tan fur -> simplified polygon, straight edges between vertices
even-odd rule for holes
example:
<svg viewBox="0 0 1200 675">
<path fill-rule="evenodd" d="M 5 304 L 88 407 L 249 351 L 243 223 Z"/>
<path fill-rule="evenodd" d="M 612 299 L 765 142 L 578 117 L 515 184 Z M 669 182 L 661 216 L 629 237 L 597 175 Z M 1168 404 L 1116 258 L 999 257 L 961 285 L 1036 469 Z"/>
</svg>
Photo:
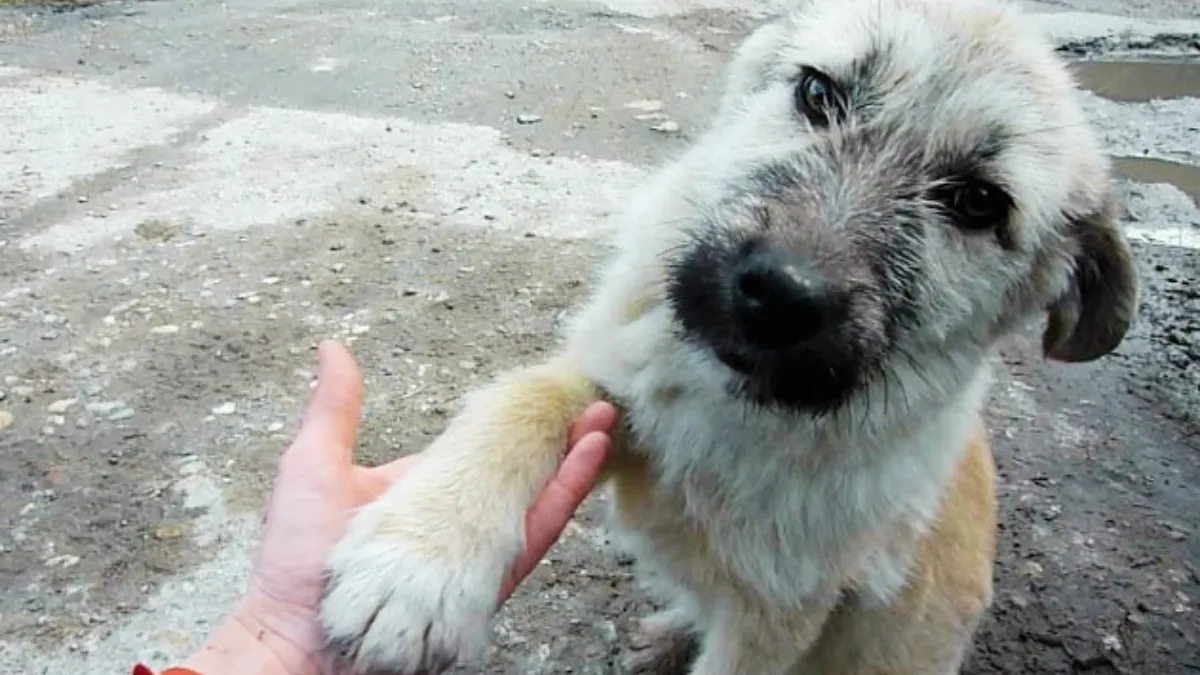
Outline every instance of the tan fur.
<svg viewBox="0 0 1200 675">
<path fill-rule="evenodd" d="M 561 351 L 545 363 L 514 371 L 475 392 L 413 472 L 357 515 L 329 558 L 321 618 L 333 653 L 356 674 L 434 673 L 484 654 L 497 592 L 523 541 L 524 512 L 558 465 L 569 421 L 597 396 L 611 399 L 623 412 L 603 481 L 612 494 L 612 529 L 667 608 L 643 622 L 639 648 L 626 664 L 635 673 L 710 675 L 950 675 L 958 670 L 991 599 L 996 512 L 992 458 L 982 417 L 998 341 L 1041 313 L 1049 316 L 1043 342 L 1047 358 L 1080 362 L 1101 357 L 1118 346 L 1136 315 L 1138 288 L 1132 254 L 1120 229 L 1108 163 L 1074 99 L 1069 75 L 1052 50 L 1021 27 L 1012 9 L 994 0 L 796 0 L 795 13 L 756 31 L 737 52 L 713 126 L 684 156 L 664 167 L 629 207 L 617 236 L 617 252 L 573 321 Z M 821 356 L 794 360 L 787 349 L 753 350 L 755 368 L 740 369 L 719 351 L 746 338 L 722 300 L 740 241 L 811 259 L 827 282 L 854 297 L 843 339 L 828 341 Z M 793 98 L 798 71 L 814 64 L 840 73 L 873 94 L 843 127 L 818 128 L 798 116 Z M 1003 223 L 986 229 L 952 219 L 937 198 L 940 175 L 966 162 L 1004 189 L 1015 203 Z M 874 363 L 827 411 L 797 383 L 836 388 L 836 370 Z"/>
<path fill-rule="evenodd" d="M 969 641 L 983 612 L 991 604 L 996 508 L 992 457 L 982 423 L 958 466 L 930 533 L 919 541 L 911 582 L 889 607 L 863 610 L 850 598 L 831 615 L 821 638 L 797 672 L 845 675 L 902 675 L 931 672 L 931 664 L 953 660 Z"/>
<path fill-rule="evenodd" d="M 838 590 L 845 594 L 839 603 L 813 611 L 805 623 L 791 628 L 802 641 L 811 632 L 819 632 L 808 655 L 796 669 L 796 673 L 840 675 L 901 675 L 932 672 L 929 664 L 957 659 L 992 599 L 992 568 L 996 519 L 993 461 L 984 426 L 981 419 L 955 472 L 929 532 L 913 539 L 905 532 L 878 532 L 871 545 L 888 545 L 888 538 L 896 538 L 901 546 L 916 544 L 911 580 L 890 606 L 875 608 L 861 606 L 854 595 L 854 570 L 847 569 Z M 615 519 L 654 538 L 665 554 L 690 562 L 692 585 L 714 585 L 715 576 L 723 583 L 737 583 L 719 562 L 706 556 L 702 525 L 681 517 L 681 504 L 660 490 L 651 461 L 629 446 L 627 434 L 618 427 L 605 478 L 612 482 Z M 772 635 L 773 629 L 761 625 L 756 630 Z M 745 672 L 760 672 L 751 667 Z"/>
</svg>

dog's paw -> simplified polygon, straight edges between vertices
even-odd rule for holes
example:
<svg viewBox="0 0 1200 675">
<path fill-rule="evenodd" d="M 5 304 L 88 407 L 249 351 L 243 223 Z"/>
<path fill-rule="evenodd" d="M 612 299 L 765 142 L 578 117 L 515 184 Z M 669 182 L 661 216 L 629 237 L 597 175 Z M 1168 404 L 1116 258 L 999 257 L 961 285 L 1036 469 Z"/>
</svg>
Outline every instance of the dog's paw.
<svg viewBox="0 0 1200 675">
<path fill-rule="evenodd" d="M 482 656 L 490 639 L 490 620 L 495 611 L 499 589 L 511 559 L 519 548 L 519 540 L 501 544 L 501 529 L 481 530 L 472 523 L 435 518 L 429 504 L 401 504 L 387 496 L 358 512 L 326 562 L 324 592 L 319 615 L 330 655 L 341 665 L 357 675 L 435 675 L 462 661 L 472 661 Z"/>
<path fill-rule="evenodd" d="M 677 610 L 667 610 L 640 620 L 637 630 L 630 636 L 630 646 L 622 655 L 620 661 L 620 671 L 622 675 L 686 675 L 697 656 L 700 644 L 698 637 L 684 615 Z"/>
</svg>

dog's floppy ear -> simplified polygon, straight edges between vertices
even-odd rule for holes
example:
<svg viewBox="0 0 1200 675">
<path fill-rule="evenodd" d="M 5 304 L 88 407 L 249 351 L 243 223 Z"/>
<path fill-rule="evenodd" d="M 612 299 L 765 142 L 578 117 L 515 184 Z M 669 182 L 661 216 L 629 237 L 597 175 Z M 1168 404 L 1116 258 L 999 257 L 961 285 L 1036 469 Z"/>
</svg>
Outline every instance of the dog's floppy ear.
<svg viewBox="0 0 1200 675">
<path fill-rule="evenodd" d="M 1073 262 L 1072 276 L 1066 292 L 1048 307 L 1048 323 L 1043 336 L 1043 350 L 1046 358 L 1066 362 L 1085 362 L 1095 360 L 1111 352 L 1122 342 L 1134 319 L 1138 304 L 1138 279 L 1132 252 L 1119 223 L 1121 206 L 1112 188 L 1096 209 L 1072 220 L 1068 230 L 1068 244 Z"/>
</svg>

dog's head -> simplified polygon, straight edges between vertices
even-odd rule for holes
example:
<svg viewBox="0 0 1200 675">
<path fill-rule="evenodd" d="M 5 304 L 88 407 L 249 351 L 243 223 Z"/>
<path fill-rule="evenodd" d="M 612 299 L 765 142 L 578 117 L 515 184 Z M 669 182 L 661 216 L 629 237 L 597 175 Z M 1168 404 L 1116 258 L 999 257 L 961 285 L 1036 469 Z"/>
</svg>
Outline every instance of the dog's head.
<svg viewBox="0 0 1200 675">
<path fill-rule="evenodd" d="M 1097 359 L 1120 344 L 1136 312 L 1137 282 L 1130 250 L 1117 222 L 1119 206 L 1110 177 L 1110 167 L 1077 102 L 1074 82 L 1052 49 L 1010 9 L 987 0 L 802 0 L 787 15 L 757 30 L 741 46 L 728 73 L 725 93 L 714 123 L 681 163 L 691 216 L 671 224 L 668 292 L 682 334 L 739 373 L 740 392 L 760 402 L 814 411 L 836 409 L 904 365 L 919 373 L 923 363 L 981 359 L 1000 338 L 1040 312 L 1049 312 L 1043 347 L 1048 358 L 1073 362 Z"/>
</svg>

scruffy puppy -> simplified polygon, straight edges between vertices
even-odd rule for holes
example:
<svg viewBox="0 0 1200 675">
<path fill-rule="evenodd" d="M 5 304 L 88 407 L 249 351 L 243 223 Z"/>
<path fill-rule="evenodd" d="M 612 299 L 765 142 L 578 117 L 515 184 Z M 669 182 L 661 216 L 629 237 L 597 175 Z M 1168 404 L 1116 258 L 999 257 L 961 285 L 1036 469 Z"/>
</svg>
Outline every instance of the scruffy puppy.
<svg viewBox="0 0 1200 675">
<path fill-rule="evenodd" d="M 1136 312 L 1137 281 L 1105 158 L 1077 103 L 1073 81 L 1052 50 L 1013 8 L 988 0 L 804 0 L 748 38 L 735 57 L 712 128 L 650 184 L 625 216 L 614 255 L 554 359 L 504 376 L 470 396 L 422 465 L 354 519 L 330 558 L 322 616 L 331 647 L 355 673 L 433 673 L 484 650 L 504 571 L 522 545 L 524 511 L 556 467 L 569 420 L 598 394 L 619 404 L 625 425 L 608 468 L 614 523 L 669 606 L 643 623 L 645 645 L 634 669 L 664 668 L 694 640 L 697 653 L 682 666 L 695 675 L 948 675 L 957 671 L 991 596 L 995 517 L 992 460 L 981 415 L 989 385 L 989 362 L 999 340 L 1047 312 L 1046 357 L 1071 362 L 1097 359 L 1120 344 Z"/>
</svg>

